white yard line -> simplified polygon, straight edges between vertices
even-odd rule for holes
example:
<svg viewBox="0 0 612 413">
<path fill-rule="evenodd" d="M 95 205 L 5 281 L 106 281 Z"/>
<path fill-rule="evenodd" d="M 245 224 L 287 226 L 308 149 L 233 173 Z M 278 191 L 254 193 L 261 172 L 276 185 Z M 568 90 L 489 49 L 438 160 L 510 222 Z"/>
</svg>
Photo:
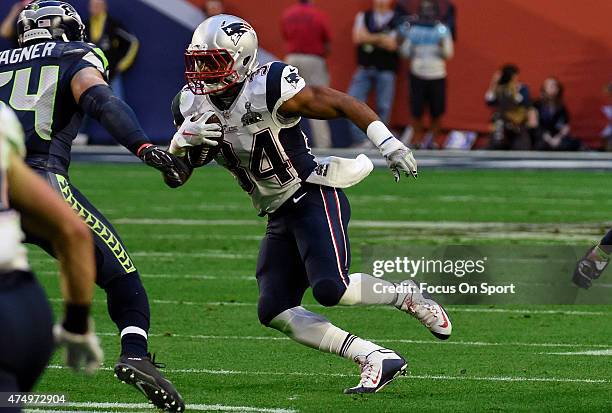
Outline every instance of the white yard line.
<svg viewBox="0 0 612 413">
<path fill-rule="evenodd" d="M 160 219 L 138 218 L 121 218 L 113 220 L 113 224 L 134 225 L 161 225 L 184 226 L 260 226 L 264 227 L 266 223 L 264 220 L 256 221 L 258 220 L 244 220 L 218 219 Z"/>
<path fill-rule="evenodd" d="M 572 316 L 611 316 L 612 312 L 583 311 L 563 310 L 522 310 L 508 309 L 486 308 L 466 308 L 447 306 L 446 309 L 450 312 L 485 313 L 518 314 L 558 315 L 563 316 L 569 315 Z M 176 305 L 203 306 L 226 306 L 249 307 L 256 307 L 257 303 L 229 301 L 225 302 L 214 301 L 212 302 L 200 302 L 176 300 L 171 300 L 149 299 L 150 302 L 155 304 Z M 368 306 L 368 310 L 398 311 L 394 308 L 389 306 Z M 333 309 L 340 310 L 347 310 L 354 311 L 355 307 L 349 306 L 337 306 Z M 317 304 L 304 304 L 305 306 L 313 308 L 330 308 Z M 49 298 L 53 302 L 62 302 L 62 298 Z M 99 299 L 93 302 L 103 303 Z"/>
<path fill-rule="evenodd" d="M 394 343 L 409 344 L 465 346 L 484 347 L 489 346 L 552 347 L 599 348 L 609 348 L 609 344 L 558 343 L 511 342 L 495 342 L 473 341 L 443 341 L 423 340 L 401 339 L 367 338 L 371 341 L 383 343 Z M 228 340 L 251 341 L 287 341 L 291 339 L 283 336 L 250 336 L 228 335 L 196 335 L 174 334 L 162 334 L 150 333 L 149 337 L 166 337 L 197 340 L 210 341 L 220 340 L 224 341 Z M 112 332 L 98 332 L 99 336 L 117 337 L 118 333 Z M 548 354 L 556 354 L 554 353 L 545 353 Z"/>
<path fill-rule="evenodd" d="M 361 220 L 352 220 L 350 226 L 354 228 L 374 228 L 407 229 L 452 230 L 459 230 L 468 232 L 485 230 L 524 231 L 552 231 L 556 233 L 560 230 L 576 230 L 593 229 L 598 231 L 605 227 L 612 227 L 612 222 L 592 223 L 521 223 L 487 222 L 441 221 L 403 221 Z M 160 219 L 138 218 L 121 218 L 113 221 L 118 224 L 131 225 L 165 225 L 198 226 L 265 226 L 265 220 L 249 220 L 239 219 L 235 220 L 225 219 Z"/>
<path fill-rule="evenodd" d="M 239 254 L 216 250 L 207 250 L 209 251 L 193 252 L 187 252 L 175 251 L 171 252 L 153 251 L 140 251 L 129 254 L 135 257 L 156 257 L 173 259 L 179 257 L 210 258 L 231 259 L 243 259 L 254 260 L 258 257 L 256 253 L 248 254 Z"/>
<path fill-rule="evenodd" d="M 611 316 L 612 312 L 577 311 L 569 310 L 517 310 L 513 309 L 479 308 L 465 308 L 448 306 L 448 310 L 454 312 L 494 313 L 526 314 L 557 315 L 565 315 L 588 316 L 600 316 L 604 315 Z"/>
<path fill-rule="evenodd" d="M 187 411 L 216 411 L 239 412 L 275 413 L 295 413 L 296 410 L 280 408 L 269 408 L 245 406 L 236 406 L 217 404 L 189 404 L 185 407 Z M 102 413 L 98 410 L 91 410 L 94 409 L 148 409 L 151 411 L 152 405 L 147 403 L 127 403 L 81 402 L 71 402 L 58 406 L 65 409 L 67 408 L 88 409 L 83 411 Z M 40 411 L 57 412 L 56 410 L 31 409 L 27 411 Z M 60 410 L 63 411 L 74 413 L 76 410 Z"/>
<path fill-rule="evenodd" d="M 612 348 L 608 349 L 602 350 L 596 350 L 576 352 L 561 352 L 543 353 L 539 353 L 542 354 L 552 355 L 571 356 L 612 356 Z"/>
<path fill-rule="evenodd" d="M 195 274 L 177 274 L 161 273 L 157 274 L 153 273 L 140 274 L 141 277 L 147 279 L 184 279 L 203 280 L 248 281 L 257 281 L 254 275 L 250 276 L 246 275 L 236 275 L 226 274 L 218 276 L 217 275 Z M 35 275 L 44 276 L 59 276 L 58 271 L 37 271 Z"/>
<path fill-rule="evenodd" d="M 571 378 L 547 377 L 524 377 L 502 376 L 454 376 L 432 375 L 410 375 L 404 377 L 408 379 L 429 380 L 464 380 L 477 381 L 510 382 L 549 382 L 572 383 L 611 383 L 611 380 L 599 379 Z M 313 372 L 300 372 L 292 371 L 288 372 L 270 371 L 251 371 L 229 370 L 197 369 L 165 369 L 165 371 L 170 373 L 195 374 L 220 375 L 239 375 L 248 376 L 253 375 L 276 376 L 337 377 L 358 377 L 357 374 Z M 63 366 L 53 365 L 48 368 L 55 369 L 68 369 Z M 112 370 L 111 368 L 105 367 L 101 370 Z"/>
</svg>

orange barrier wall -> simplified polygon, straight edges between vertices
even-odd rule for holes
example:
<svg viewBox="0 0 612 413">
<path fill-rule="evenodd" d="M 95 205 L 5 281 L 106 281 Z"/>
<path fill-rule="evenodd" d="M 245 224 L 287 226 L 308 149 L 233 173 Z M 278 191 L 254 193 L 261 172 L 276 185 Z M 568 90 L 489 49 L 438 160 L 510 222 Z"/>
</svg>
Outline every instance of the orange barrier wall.
<svg viewBox="0 0 612 413">
<path fill-rule="evenodd" d="M 455 58 L 449 64 L 449 108 L 445 123 L 450 128 L 485 130 L 490 113 L 483 103 L 483 96 L 494 70 L 503 63 L 514 62 L 520 66 L 522 80 L 530 86 L 533 95 L 538 95 L 540 84 L 546 76 L 555 75 L 565 83 L 567 101 L 571 114 L 574 133 L 589 140 L 594 146 L 601 145 L 599 135 L 606 123 L 599 107 L 608 101 L 602 90 L 604 84 L 612 79 L 612 0 L 454 0 L 458 11 L 458 39 Z M 351 30 L 355 14 L 372 3 L 368 0 L 315 0 L 315 4 L 332 16 L 334 38 L 329 63 L 334 88 L 346 91 L 355 65 L 354 47 L 351 42 Z M 279 19 L 284 8 L 296 0 L 225 0 L 228 12 L 239 15 L 252 23 L 258 32 L 262 46 L 279 56 L 285 55 L 279 28 Z M 394 109 L 393 124 L 406 124 L 408 120 L 405 74 L 401 79 Z"/>
</svg>

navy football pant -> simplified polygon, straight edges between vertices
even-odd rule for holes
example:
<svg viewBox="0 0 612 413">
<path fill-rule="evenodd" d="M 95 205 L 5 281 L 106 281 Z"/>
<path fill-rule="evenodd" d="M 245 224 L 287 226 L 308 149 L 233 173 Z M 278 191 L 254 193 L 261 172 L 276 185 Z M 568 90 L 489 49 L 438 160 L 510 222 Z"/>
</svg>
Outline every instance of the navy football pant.
<svg viewBox="0 0 612 413">
<path fill-rule="evenodd" d="M 96 269 L 96 283 L 107 292 L 108 312 L 120 331 L 131 326 L 137 327 L 147 332 L 150 325 L 150 309 L 147 295 L 138 272 L 119 235 L 111 224 L 65 176 L 38 169 L 34 170 L 44 178 L 55 191 L 59 193 L 72 208 L 84 221 L 92 231 L 95 247 Z M 139 339 L 130 334 L 122 338 L 123 354 L 142 356 L 147 353 L 145 338 Z M 26 242 L 38 245 L 50 254 L 54 255 L 52 247 L 48 242 L 26 231 Z"/>
<path fill-rule="evenodd" d="M 54 348 L 52 331 L 53 321 L 52 312 L 45 293 L 32 274 L 28 272 L 15 271 L 15 272 L 0 274 L 0 392 L 29 392 L 47 365 Z"/>
<path fill-rule="evenodd" d="M 115 278 L 137 271 L 124 245 L 117 232 L 103 214 L 99 212 L 77 188 L 71 184 L 67 177 L 49 172 L 35 169 L 38 174 L 45 179 L 54 190 L 63 197 L 92 230 L 95 246 L 97 273 L 96 283 L 103 288 Z M 48 242 L 28 233 L 26 242 L 36 244 L 53 256 L 53 251 L 51 246 Z"/>
<path fill-rule="evenodd" d="M 350 206 L 347 198 L 342 190 L 318 185 L 304 184 L 302 188 L 277 211 L 269 215 L 266 234 L 261 245 L 257 267 L 257 278 L 260 294 L 258 306 L 258 315 L 262 324 L 268 325 L 274 317 L 286 310 L 300 305 L 306 289 L 312 287 L 314 297 L 323 306 L 332 306 L 337 305 L 349 284 L 348 273 L 350 265 L 350 247 L 347 233 L 350 216 Z"/>
</svg>

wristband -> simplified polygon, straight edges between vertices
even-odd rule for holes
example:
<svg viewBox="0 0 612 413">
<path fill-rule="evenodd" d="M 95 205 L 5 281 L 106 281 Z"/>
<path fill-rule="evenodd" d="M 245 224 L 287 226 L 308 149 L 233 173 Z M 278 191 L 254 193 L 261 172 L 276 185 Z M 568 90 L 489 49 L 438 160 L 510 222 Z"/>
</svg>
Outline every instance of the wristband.
<svg viewBox="0 0 612 413">
<path fill-rule="evenodd" d="M 373 142 L 376 147 L 380 147 L 384 142 L 394 137 L 393 135 L 383 122 L 378 120 L 371 123 L 367 128 L 366 132 L 369 139 Z"/>
<path fill-rule="evenodd" d="M 385 157 L 391 153 L 400 149 L 404 149 L 406 147 L 397 139 L 396 139 L 386 126 L 380 121 L 374 121 L 367 127 L 367 137 L 377 146 L 381 153 Z"/>
<path fill-rule="evenodd" d="M 143 143 L 137 150 L 136 154 L 139 158 L 140 156 L 142 151 L 147 148 L 155 145 L 151 144 L 152 143 Z"/>
<path fill-rule="evenodd" d="M 78 334 L 83 334 L 87 333 L 89 326 L 88 320 L 89 322 L 90 305 L 69 304 L 69 303 L 65 305 L 65 316 L 62 325 L 65 330 L 71 333 Z"/>
</svg>

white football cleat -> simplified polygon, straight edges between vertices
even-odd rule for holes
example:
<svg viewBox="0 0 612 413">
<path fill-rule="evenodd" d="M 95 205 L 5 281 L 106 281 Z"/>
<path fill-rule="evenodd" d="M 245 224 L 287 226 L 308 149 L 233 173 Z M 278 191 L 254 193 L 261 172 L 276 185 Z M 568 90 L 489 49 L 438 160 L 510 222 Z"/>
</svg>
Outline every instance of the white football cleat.
<svg viewBox="0 0 612 413">
<path fill-rule="evenodd" d="M 344 390 L 344 394 L 376 393 L 393 380 L 400 375 L 404 375 L 407 368 L 407 364 L 406 360 L 392 350 L 385 349 L 381 349 L 372 352 L 366 356 L 359 356 L 354 360 L 360 365 L 361 371 L 361 379 L 358 385 Z"/>
<path fill-rule="evenodd" d="M 403 288 L 409 289 L 401 303 L 397 308 L 409 314 L 418 320 L 431 331 L 433 335 L 442 340 L 446 340 L 450 337 L 452 329 L 450 318 L 442 306 L 432 299 L 430 295 L 425 292 L 421 293 L 418 284 L 412 280 L 407 280 L 399 284 Z"/>
</svg>

